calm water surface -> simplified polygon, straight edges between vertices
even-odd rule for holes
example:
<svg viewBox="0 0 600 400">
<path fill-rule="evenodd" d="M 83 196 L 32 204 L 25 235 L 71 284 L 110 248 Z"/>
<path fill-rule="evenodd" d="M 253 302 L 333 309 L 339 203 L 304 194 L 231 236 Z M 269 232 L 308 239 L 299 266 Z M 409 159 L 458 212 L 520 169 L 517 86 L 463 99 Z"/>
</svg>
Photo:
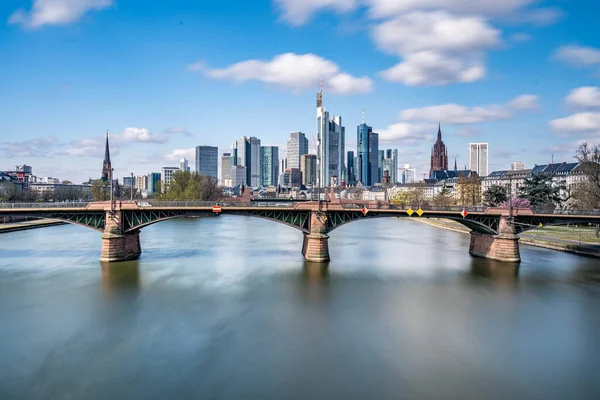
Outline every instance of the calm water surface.
<svg viewBox="0 0 600 400">
<path fill-rule="evenodd" d="M 102 268 L 99 262 L 100 234 L 77 226 L 61 226 L 0 235 L 0 399 L 524 399 L 600 399 L 600 260 L 523 246 L 521 268 L 468 256 L 468 236 L 438 229 L 403 219 L 388 219 L 354 222 L 331 233 L 330 252 L 333 260 L 326 269 L 305 262 L 301 254 L 302 233 L 283 225 L 257 219 L 224 216 L 217 218 L 173 220 L 147 227 L 142 232 L 142 259 Z"/>
</svg>

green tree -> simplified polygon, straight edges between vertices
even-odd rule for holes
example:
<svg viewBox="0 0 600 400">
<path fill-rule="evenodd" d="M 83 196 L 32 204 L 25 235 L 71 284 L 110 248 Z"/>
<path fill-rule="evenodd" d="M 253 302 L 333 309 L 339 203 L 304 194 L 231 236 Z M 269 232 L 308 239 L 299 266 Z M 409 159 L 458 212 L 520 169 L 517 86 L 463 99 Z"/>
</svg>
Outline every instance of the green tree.
<svg viewBox="0 0 600 400">
<path fill-rule="evenodd" d="M 91 191 L 92 201 L 105 201 L 110 200 L 110 187 L 109 183 L 101 180 L 94 180 L 90 189 Z"/>
<path fill-rule="evenodd" d="M 575 188 L 575 203 L 580 202 L 580 208 L 591 208 L 596 209 L 600 207 L 600 145 L 590 145 L 586 142 L 581 144 L 576 152 L 575 158 L 580 162 L 579 167 L 583 173 L 585 178 L 583 182 L 577 184 Z"/>
<path fill-rule="evenodd" d="M 67 185 L 65 186 L 57 187 L 54 189 L 53 198 L 56 201 L 74 201 L 78 200 L 82 197 L 82 193 L 80 189 Z"/>
<path fill-rule="evenodd" d="M 561 205 L 564 201 L 560 193 L 561 187 L 553 184 L 553 176 L 550 174 L 541 174 L 533 174 L 530 178 L 526 178 L 523 185 L 520 189 L 519 197 L 528 200 L 530 203 L 532 208 L 540 210 L 551 210 Z"/>
<path fill-rule="evenodd" d="M 483 194 L 483 200 L 485 205 L 491 207 L 496 207 L 508 200 L 507 190 L 502 186 L 497 185 L 493 185 L 487 189 Z"/>
<path fill-rule="evenodd" d="M 398 204 L 402 206 L 404 206 L 408 204 L 410 200 L 410 193 L 406 191 L 397 191 L 395 195 L 390 199 L 391 203 Z"/>
<path fill-rule="evenodd" d="M 445 187 L 433 198 L 432 203 L 433 205 L 439 207 L 445 207 L 449 206 L 453 204 L 453 199 L 450 191 Z"/>
<path fill-rule="evenodd" d="M 177 171 L 172 174 L 171 182 L 164 188 L 163 193 L 160 193 L 160 199 L 167 200 L 216 200 L 222 197 L 222 190 L 217 186 L 217 182 L 212 178 L 192 172 L 186 171 Z"/>
</svg>

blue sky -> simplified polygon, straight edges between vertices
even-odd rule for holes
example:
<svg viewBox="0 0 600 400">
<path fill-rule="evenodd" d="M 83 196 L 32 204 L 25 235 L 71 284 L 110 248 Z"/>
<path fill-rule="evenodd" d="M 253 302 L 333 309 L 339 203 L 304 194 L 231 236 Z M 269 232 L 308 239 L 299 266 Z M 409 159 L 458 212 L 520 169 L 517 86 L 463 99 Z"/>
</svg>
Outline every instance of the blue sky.
<svg viewBox="0 0 600 400">
<path fill-rule="evenodd" d="M 0 171 L 24 163 L 34 166 L 34 174 L 78 181 L 99 177 L 102 163 L 104 131 L 111 131 L 114 167 L 118 176 L 159 171 L 161 166 L 176 165 L 183 154 L 192 161 L 196 145 L 216 145 L 223 153 L 239 135 L 259 136 L 263 144 L 285 146 L 289 132 L 302 131 L 311 139 L 315 130 L 315 95 L 321 75 L 325 78 L 324 105 L 331 114 L 343 116 L 348 150 L 355 148 L 356 130 L 364 107 L 366 122 L 379 132 L 385 148 L 399 148 L 400 164 L 413 163 L 420 174 L 428 169 L 429 153 L 439 121 L 451 158 L 457 157 L 460 166 L 466 164 L 468 142 L 490 142 L 490 170 L 508 168 L 511 161 L 522 160 L 529 166 L 555 160 L 571 161 L 574 149 L 580 141 L 600 142 L 600 37 L 597 26 L 600 3 L 590 0 L 502 0 L 328 0 L 183 1 L 155 2 L 109 0 L 5 0 L 0 5 Z"/>
</svg>

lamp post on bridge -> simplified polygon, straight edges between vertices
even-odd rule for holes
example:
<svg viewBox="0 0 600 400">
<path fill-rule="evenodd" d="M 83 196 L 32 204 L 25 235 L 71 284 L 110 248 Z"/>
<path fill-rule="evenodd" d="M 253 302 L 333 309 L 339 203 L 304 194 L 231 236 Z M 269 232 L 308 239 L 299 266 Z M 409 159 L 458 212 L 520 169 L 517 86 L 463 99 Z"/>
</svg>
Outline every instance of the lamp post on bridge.
<svg viewBox="0 0 600 400">
<path fill-rule="evenodd" d="M 111 218 L 114 214 L 114 188 L 113 184 L 114 180 L 113 178 L 114 172 L 114 168 L 111 168 L 110 185 L 110 212 Z"/>
<path fill-rule="evenodd" d="M 134 176 L 133 172 L 131 172 L 131 176 L 132 180 L 131 179 L 130 196 L 130 200 L 133 201 L 133 196 L 134 180 Z"/>
</svg>

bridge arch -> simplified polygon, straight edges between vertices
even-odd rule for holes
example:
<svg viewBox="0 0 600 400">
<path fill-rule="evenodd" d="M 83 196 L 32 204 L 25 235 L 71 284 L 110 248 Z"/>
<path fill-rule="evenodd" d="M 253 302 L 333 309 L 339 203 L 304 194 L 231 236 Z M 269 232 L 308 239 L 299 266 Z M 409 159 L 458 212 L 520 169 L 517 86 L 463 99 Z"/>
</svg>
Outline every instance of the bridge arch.
<svg viewBox="0 0 600 400">
<path fill-rule="evenodd" d="M 104 232 L 105 224 L 105 212 L 86 212 L 76 213 L 64 212 L 50 213 L 42 212 L 38 213 L 24 212 L 22 213 L 12 213 L 9 215 L 13 216 L 33 218 L 49 220 L 56 220 L 74 225 L 76 225 L 95 230 L 100 232 Z"/>
<path fill-rule="evenodd" d="M 490 235 L 498 235 L 498 222 L 497 218 L 483 217 L 478 216 L 465 218 L 459 217 L 452 215 L 424 215 L 420 217 L 414 216 L 409 216 L 408 214 L 369 212 L 364 216 L 362 212 L 356 211 L 339 211 L 337 212 L 330 212 L 327 223 L 327 228 L 329 232 L 333 231 L 341 226 L 351 222 L 376 218 L 388 218 L 392 217 L 401 218 L 436 218 L 453 220 L 465 226 L 475 232 Z"/>
</svg>

